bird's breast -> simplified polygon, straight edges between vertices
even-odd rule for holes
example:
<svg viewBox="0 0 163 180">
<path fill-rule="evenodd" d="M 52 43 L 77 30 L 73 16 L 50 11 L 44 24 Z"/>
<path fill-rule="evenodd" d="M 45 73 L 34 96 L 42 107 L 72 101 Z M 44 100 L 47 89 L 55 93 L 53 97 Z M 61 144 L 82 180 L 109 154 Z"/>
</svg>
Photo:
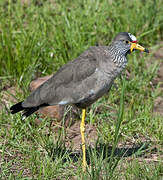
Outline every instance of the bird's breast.
<svg viewBox="0 0 163 180">
<path fill-rule="evenodd" d="M 101 97 L 107 92 L 108 92 L 111 87 L 113 83 L 113 77 L 107 75 L 98 69 L 97 68 L 93 76 L 88 79 L 87 79 L 85 83 L 84 82 L 82 88 L 83 90 L 82 95 L 79 102 L 77 103 L 76 104 L 77 107 L 84 108 L 90 105 L 95 102 L 95 101 Z"/>
</svg>

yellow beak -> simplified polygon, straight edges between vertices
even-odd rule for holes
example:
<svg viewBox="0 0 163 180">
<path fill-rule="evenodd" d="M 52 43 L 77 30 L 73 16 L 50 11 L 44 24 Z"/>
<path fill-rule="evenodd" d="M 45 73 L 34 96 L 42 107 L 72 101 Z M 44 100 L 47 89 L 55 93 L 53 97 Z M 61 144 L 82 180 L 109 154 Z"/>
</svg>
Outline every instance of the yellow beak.
<svg viewBox="0 0 163 180">
<path fill-rule="evenodd" d="M 149 50 L 141 46 L 137 43 L 132 43 L 131 41 L 131 45 L 130 50 L 131 52 L 135 49 L 146 52 L 147 53 L 149 53 Z"/>
</svg>

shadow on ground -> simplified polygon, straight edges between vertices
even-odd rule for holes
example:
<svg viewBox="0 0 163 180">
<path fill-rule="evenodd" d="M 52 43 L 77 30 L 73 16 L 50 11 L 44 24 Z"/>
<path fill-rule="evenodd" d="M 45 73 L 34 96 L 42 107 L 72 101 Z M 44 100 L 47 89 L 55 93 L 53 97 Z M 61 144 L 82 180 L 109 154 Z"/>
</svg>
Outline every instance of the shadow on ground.
<svg viewBox="0 0 163 180">
<path fill-rule="evenodd" d="M 150 151 L 149 150 L 149 142 L 145 142 L 138 144 L 134 145 L 131 147 L 126 147 L 116 148 L 114 152 L 114 157 L 118 157 L 122 158 L 125 157 L 129 157 L 133 155 L 137 155 L 135 156 L 140 157 L 146 156 L 146 152 Z M 62 159 L 63 163 L 67 162 L 69 160 L 76 162 L 80 159 L 78 158 L 82 158 L 82 152 L 80 151 L 74 152 L 76 151 L 66 150 L 66 149 L 62 144 L 59 148 L 59 146 L 56 148 L 52 148 L 49 152 L 49 149 L 48 148 L 49 155 L 53 160 L 58 157 L 63 157 Z M 88 147 L 86 151 L 86 157 L 88 166 L 90 163 L 90 157 L 94 154 L 95 154 L 97 158 L 107 159 L 109 160 L 110 155 L 111 157 L 112 148 L 113 147 L 107 144 L 98 144 L 96 147 L 92 148 L 93 147 Z M 67 154 L 68 156 L 70 158 L 67 158 Z"/>
</svg>

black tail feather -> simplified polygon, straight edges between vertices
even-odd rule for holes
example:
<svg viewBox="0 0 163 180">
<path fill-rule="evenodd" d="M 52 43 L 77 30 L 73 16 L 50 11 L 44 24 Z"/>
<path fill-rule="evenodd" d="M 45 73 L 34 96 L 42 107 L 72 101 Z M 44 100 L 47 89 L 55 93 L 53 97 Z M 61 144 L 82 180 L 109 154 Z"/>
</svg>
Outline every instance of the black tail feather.
<svg viewBox="0 0 163 180">
<path fill-rule="evenodd" d="M 10 108 L 12 114 L 14 114 L 25 109 L 26 108 L 22 107 L 22 102 L 20 102 L 14 105 Z"/>
<path fill-rule="evenodd" d="M 29 116 L 39 109 L 39 107 L 32 107 L 30 108 L 26 108 L 24 111 L 22 116 L 26 118 L 27 117 Z"/>
<path fill-rule="evenodd" d="M 23 108 L 22 103 L 24 101 L 20 102 L 14 105 L 10 108 L 12 114 L 14 114 L 18 112 L 23 111 L 23 119 L 29 116 L 35 112 L 41 107 L 44 107 L 49 105 L 45 103 L 39 106 L 35 107 L 24 107 Z"/>
<path fill-rule="evenodd" d="M 25 117 L 25 118 L 29 116 L 39 109 L 39 107 L 34 107 L 26 108 L 22 106 L 22 102 L 20 102 L 14 105 L 10 108 L 12 114 L 14 114 L 18 112 L 23 111 L 23 117 Z"/>
</svg>

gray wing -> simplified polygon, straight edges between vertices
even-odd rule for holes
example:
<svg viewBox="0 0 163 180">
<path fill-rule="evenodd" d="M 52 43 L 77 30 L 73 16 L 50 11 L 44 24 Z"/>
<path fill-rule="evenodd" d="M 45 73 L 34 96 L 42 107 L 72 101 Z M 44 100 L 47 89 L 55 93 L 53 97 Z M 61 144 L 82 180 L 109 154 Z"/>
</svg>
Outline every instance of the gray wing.
<svg viewBox="0 0 163 180">
<path fill-rule="evenodd" d="M 23 103 L 22 102 L 23 107 L 34 107 L 39 106 L 45 103 L 51 105 L 61 104 L 65 104 L 78 103 L 81 99 L 87 97 L 85 96 L 89 96 L 90 91 L 89 90 L 93 85 L 96 80 L 97 79 L 93 79 L 93 74 L 96 70 L 98 63 L 94 54 L 94 48 L 97 48 L 95 47 L 91 47 L 77 58 L 77 59 L 66 64 L 55 74 L 48 80 L 39 87 L 29 95 Z"/>
</svg>

